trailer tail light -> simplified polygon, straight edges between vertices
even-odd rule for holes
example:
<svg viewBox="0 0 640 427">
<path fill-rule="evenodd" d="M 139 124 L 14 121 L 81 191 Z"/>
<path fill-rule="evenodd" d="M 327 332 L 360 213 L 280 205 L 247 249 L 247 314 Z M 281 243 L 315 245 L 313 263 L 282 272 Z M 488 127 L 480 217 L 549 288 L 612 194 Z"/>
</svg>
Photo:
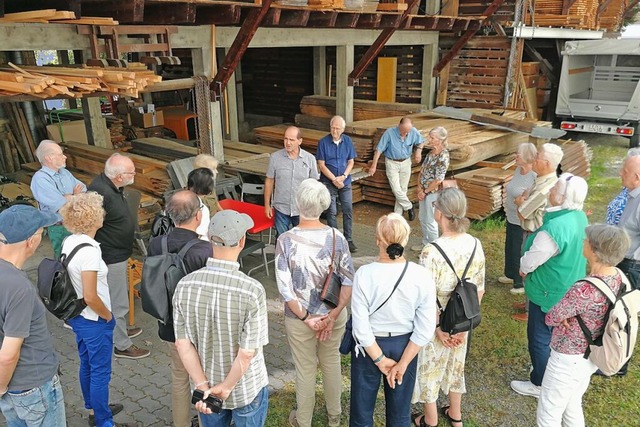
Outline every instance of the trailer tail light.
<svg viewBox="0 0 640 427">
<path fill-rule="evenodd" d="M 562 122 L 561 125 L 561 129 L 566 130 L 572 130 L 576 128 L 578 124 L 574 123 Z"/>
<path fill-rule="evenodd" d="M 617 127 L 616 129 L 616 133 L 621 135 L 632 136 L 634 133 L 634 129 L 629 127 Z"/>
</svg>

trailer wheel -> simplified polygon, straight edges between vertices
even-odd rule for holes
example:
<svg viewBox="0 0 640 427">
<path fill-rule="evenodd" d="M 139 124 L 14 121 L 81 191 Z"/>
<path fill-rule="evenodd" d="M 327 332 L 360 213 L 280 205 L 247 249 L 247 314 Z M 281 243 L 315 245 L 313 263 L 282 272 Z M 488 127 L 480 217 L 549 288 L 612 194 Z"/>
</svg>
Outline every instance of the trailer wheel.
<svg viewBox="0 0 640 427">
<path fill-rule="evenodd" d="M 634 135 L 630 137 L 629 146 L 630 148 L 634 148 L 639 146 L 640 144 L 640 126 L 637 122 L 633 125 L 634 129 Z"/>
</svg>

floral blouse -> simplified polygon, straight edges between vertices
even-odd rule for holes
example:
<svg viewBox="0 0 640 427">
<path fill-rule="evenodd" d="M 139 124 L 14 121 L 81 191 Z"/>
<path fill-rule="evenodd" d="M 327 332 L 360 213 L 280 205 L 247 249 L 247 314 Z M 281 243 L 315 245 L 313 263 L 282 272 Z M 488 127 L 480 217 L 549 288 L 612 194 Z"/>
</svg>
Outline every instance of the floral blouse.
<svg viewBox="0 0 640 427">
<path fill-rule="evenodd" d="M 442 181 L 444 180 L 450 161 L 448 149 L 443 149 L 441 153 L 437 155 L 427 154 L 423 161 L 420 172 L 419 179 L 419 183 L 422 189 L 426 189 L 430 182 L 437 180 Z"/>
<path fill-rule="evenodd" d="M 578 280 L 565 295 L 546 315 L 545 319 L 547 326 L 554 326 L 551 340 L 550 347 L 557 352 L 565 354 L 583 354 L 588 347 L 588 343 L 575 316 L 579 314 L 590 331 L 594 339 L 602 335 L 604 327 L 604 317 L 609 306 L 609 302 L 606 296 L 592 284 L 583 280 Z M 610 276 L 594 276 L 601 279 L 617 294 L 622 284 L 620 274 Z M 561 323 L 564 319 L 568 319 L 569 327 L 562 326 Z"/>
<path fill-rule="evenodd" d="M 623 190 L 611 201 L 607 207 L 606 223 L 612 225 L 617 225 L 619 221 L 626 206 L 628 197 L 628 189 L 623 187 Z"/>
</svg>

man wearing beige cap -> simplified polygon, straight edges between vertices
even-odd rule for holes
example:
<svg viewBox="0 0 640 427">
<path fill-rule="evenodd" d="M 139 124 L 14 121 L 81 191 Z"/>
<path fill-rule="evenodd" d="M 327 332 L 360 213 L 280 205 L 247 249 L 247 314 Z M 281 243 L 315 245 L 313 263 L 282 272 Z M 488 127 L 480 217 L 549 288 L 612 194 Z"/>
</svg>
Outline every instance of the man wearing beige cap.
<svg viewBox="0 0 640 427">
<path fill-rule="evenodd" d="M 175 335 L 178 352 L 195 388 L 202 391 L 205 399 L 210 395 L 218 398 L 223 402 L 219 412 L 214 412 L 202 400 L 195 405 L 200 414 L 201 426 L 230 426 L 232 419 L 236 425 L 261 427 L 265 424 L 268 402 L 268 377 L 262 349 L 268 342 L 268 325 L 265 290 L 259 282 L 239 270 L 238 256 L 245 246 L 246 232 L 255 225 L 249 216 L 232 210 L 224 210 L 215 214 L 210 223 L 208 235 L 213 247 L 213 257 L 208 259 L 206 266 L 185 276 L 178 284 L 173 297 Z"/>
<path fill-rule="evenodd" d="M 0 408 L 9 426 L 36 425 L 65 427 L 66 423 L 63 391 L 57 374 L 59 362 L 54 349 L 52 336 L 48 329 L 45 308 L 32 284 L 22 269 L 26 261 L 35 253 L 45 233 L 45 228 L 58 222 L 59 218 L 55 213 L 40 211 L 31 206 L 15 205 L 0 213 L 0 306 Z"/>
</svg>

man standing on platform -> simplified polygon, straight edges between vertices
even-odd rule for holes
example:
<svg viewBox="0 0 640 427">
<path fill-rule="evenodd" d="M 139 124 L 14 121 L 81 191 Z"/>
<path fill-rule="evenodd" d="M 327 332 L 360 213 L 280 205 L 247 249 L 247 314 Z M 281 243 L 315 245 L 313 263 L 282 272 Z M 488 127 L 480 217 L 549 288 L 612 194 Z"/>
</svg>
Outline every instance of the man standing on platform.
<svg viewBox="0 0 640 427">
<path fill-rule="evenodd" d="M 35 173 L 31 182 L 31 190 L 39 205 L 39 209 L 43 212 L 55 214 L 58 218 L 58 224 L 48 227 L 48 233 L 56 259 L 60 256 L 63 239 L 70 234 L 62 224 L 62 219 L 58 212 L 63 205 L 65 205 L 69 196 L 81 193 L 86 191 L 86 186 L 72 175 L 66 168 L 66 158 L 62 149 L 56 142 L 49 140 L 42 140 L 36 150 L 36 156 L 43 167 Z"/>
<path fill-rule="evenodd" d="M 126 319 L 129 309 L 128 286 L 128 260 L 132 253 L 135 234 L 135 224 L 123 191 L 124 187 L 133 183 L 136 173 L 133 161 L 130 158 L 115 152 L 105 163 L 104 172 L 96 176 L 87 189 L 100 193 L 104 198 L 104 207 L 106 214 L 102 227 L 97 231 L 95 239 L 101 246 L 103 259 L 108 267 L 108 280 L 111 302 L 112 313 L 116 320 L 116 326 L 114 330 L 114 351 L 115 357 L 138 359 L 149 356 L 151 351 L 139 348 L 132 343 L 131 339 L 141 334 L 142 328 L 132 328 L 127 330 Z"/>
<path fill-rule="evenodd" d="M 265 183 L 264 203 L 266 216 L 271 219 L 275 214 L 275 226 L 277 235 L 284 233 L 291 227 L 297 226 L 299 222 L 299 214 L 295 199 L 295 194 L 301 182 L 308 178 L 319 179 L 316 160 L 314 156 L 301 148 L 302 136 L 299 128 L 291 126 L 286 129 L 284 136 L 284 148 L 271 154 L 267 171 Z M 271 200 L 273 195 L 273 203 Z"/>
<path fill-rule="evenodd" d="M 344 119 L 340 116 L 334 116 L 330 122 L 330 134 L 319 140 L 316 157 L 321 174 L 320 180 L 328 189 L 331 196 L 331 203 L 327 213 L 327 222 L 329 226 L 337 228 L 337 201 L 340 200 L 343 217 L 343 233 L 348 242 L 350 253 L 356 252 L 357 248 L 352 239 L 352 219 L 353 215 L 351 179 L 350 174 L 353 167 L 356 154 L 352 139 L 347 135 L 343 134 L 346 124 Z"/>
<path fill-rule="evenodd" d="M 369 174 L 371 176 L 375 174 L 380 156 L 384 153 L 386 174 L 392 191 L 396 200 L 394 208 L 394 212 L 401 214 L 406 210 L 410 221 L 415 220 L 415 214 L 412 203 L 407 195 L 409 182 L 411 177 L 411 163 L 412 149 L 416 146 L 414 158 L 416 163 L 420 163 L 422 159 L 422 150 L 426 140 L 413 125 L 410 118 L 404 116 L 397 127 L 387 129 L 381 138 L 376 148 Z"/>
</svg>

